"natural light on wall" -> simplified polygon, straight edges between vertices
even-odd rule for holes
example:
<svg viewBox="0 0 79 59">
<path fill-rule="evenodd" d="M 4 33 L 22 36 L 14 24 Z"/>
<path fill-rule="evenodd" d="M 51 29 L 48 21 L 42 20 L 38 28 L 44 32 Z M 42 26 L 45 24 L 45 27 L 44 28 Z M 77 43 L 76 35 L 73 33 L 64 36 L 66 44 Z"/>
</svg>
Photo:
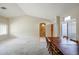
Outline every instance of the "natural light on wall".
<svg viewBox="0 0 79 59">
<path fill-rule="evenodd" d="M 8 30 L 8 26 L 5 24 L 1 24 L 0 22 L 0 35 L 6 35 L 8 32 L 7 28 Z"/>
</svg>

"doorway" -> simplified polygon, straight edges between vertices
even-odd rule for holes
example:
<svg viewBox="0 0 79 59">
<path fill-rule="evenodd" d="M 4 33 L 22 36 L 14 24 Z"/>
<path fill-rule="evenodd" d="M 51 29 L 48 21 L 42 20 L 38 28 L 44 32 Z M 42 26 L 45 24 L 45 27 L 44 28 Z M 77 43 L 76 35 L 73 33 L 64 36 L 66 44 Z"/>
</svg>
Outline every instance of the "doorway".
<svg viewBox="0 0 79 59">
<path fill-rule="evenodd" d="M 40 37 L 45 37 L 46 35 L 46 24 L 44 23 L 40 23 L 40 27 L 39 25 L 40 29 L 39 27 L 40 31 Z"/>
</svg>

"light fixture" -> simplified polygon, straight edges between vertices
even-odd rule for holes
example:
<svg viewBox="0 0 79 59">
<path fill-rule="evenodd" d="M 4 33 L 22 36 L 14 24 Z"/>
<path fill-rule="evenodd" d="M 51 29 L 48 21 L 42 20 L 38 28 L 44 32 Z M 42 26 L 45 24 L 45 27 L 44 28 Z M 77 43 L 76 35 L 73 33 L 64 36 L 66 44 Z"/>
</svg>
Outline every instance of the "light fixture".
<svg viewBox="0 0 79 59">
<path fill-rule="evenodd" d="M 46 24 L 42 24 L 43 28 L 45 25 Z"/>
</svg>

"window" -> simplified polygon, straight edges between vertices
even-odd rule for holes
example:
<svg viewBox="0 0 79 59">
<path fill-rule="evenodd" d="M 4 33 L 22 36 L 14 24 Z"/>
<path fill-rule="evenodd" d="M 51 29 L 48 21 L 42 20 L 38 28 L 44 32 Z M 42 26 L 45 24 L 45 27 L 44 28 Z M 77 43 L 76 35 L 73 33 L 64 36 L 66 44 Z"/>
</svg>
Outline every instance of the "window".
<svg viewBox="0 0 79 59">
<path fill-rule="evenodd" d="M 69 16 L 67 17 L 65 17 L 63 22 L 61 23 L 63 23 L 62 26 L 62 35 L 66 35 L 71 39 L 76 39 L 77 35 L 76 37 L 76 18 Z M 66 23 L 67 23 L 67 24 L 66 25 Z"/>
<path fill-rule="evenodd" d="M 67 24 L 68 23 L 64 22 L 62 24 L 62 36 L 67 36 L 68 32 L 67 34 Z"/>
<path fill-rule="evenodd" d="M 71 20 L 71 16 L 67 16 L 66 18 L 65 16 L 65 21 L 70 21 Z"/>
<path fill-rule="evenodd" d="M 76 37 L 76 22 L 69 22 L 68 25 L 68 35 L 71 39 L 75 39 Z"/>
<path fill-rule="evenodd" d="M 4 35 L 8 33 L 8 29 L 7 31 L 8 28 L 6 24 L 0 24 L 0 35 Z"/>
</svg>

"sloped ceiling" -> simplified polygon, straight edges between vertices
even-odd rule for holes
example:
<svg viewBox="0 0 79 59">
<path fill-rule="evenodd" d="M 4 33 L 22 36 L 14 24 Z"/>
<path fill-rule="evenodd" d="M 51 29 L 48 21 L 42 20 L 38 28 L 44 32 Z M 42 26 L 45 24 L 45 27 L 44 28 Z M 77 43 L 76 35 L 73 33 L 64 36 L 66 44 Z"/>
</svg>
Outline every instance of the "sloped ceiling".
<svg viewBox="0 0 79 59">
<path fill-rule="evenodd" d="M 21 16 L 26 14 L 22 11 L 24 10 L 21 10 L 21 9 L 17 4 L 13 3 L 0 3 L 0 7 L 5 7 L 8 9 L 2 9 L 0 8 L 0 14 L 1 16 L 12 17 Z"/>
<path fill-rule="evenodd" d="M 61 16 L 62 17 L 67 16 L 71 16 L 78 17 L 79 15 L 79 4 L 77 3 L 15 3 L 17 4 L 14 3 L 10 4 L 12 3 L 7 4 L 9 3 L 4 4 L 6 3 L 2 4 L 4 3 L 0 4 L 0 7 L 3 6 L 7 8 L 8 9 L 4 10 L 0 9 L 0 15 L 8 17 L 14 17 L 19 16 L 28 15 L 41 18 L 50 19 L 50 20 L 54 19 L 55 16 Z"/>
</svg>

